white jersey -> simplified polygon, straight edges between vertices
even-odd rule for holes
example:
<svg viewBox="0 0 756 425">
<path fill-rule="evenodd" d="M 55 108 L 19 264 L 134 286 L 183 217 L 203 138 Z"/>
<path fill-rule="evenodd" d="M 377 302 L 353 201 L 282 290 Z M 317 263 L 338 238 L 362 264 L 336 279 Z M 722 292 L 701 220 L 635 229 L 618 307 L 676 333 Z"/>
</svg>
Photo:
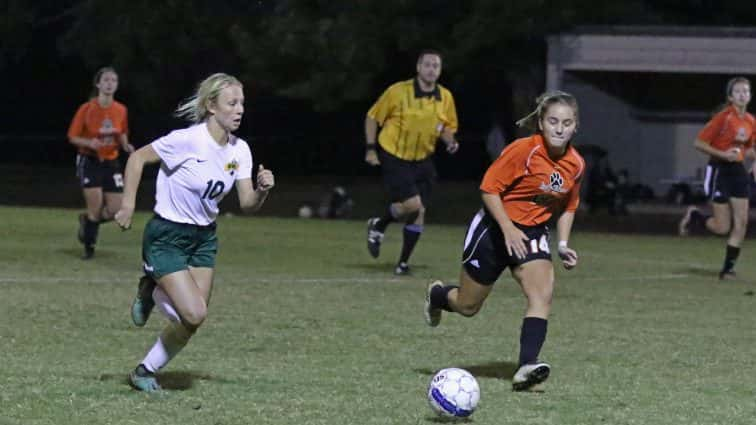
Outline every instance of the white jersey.
<svg viewBox="0 0 756 425">
<path fill-rule="evenodd" d="M 236 180 L 251 178 L 252 166 L 252 155 L 247 143 L 243 140 L 230 135 L 229 142 L 222 147 L 211 136 L 204 122 L 184 129 L 176 130 L 154 141 L 151 145 L 162 161 L 157 180 L 155 213 L 164 218 L 173 222 L 200 225 L 208 225 L 215 221 L 219 210 L 217 205 L 231 189 Z"/>
</svg>

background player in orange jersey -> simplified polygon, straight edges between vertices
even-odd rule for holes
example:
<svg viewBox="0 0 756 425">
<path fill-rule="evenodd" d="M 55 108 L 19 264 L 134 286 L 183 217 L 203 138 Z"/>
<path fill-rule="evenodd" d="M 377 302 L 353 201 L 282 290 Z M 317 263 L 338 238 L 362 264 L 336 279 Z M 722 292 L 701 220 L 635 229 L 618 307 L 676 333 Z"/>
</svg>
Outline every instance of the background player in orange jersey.
<svg viewBox="0 0 756 425">
<path fill-rule="evenodd" d="M 79 149 L 76 164 L 78 177 L 83 191 L 87 212 L 79 215 L 79 224 L 78 239 L 84 246 L 84 260 L 93 257 L 100 222 L 111 220 L 120 207 L 123 189 L 123 181 L 122 166 L 118 160 L 119 148 L 131 154 L 134 150 L 128 139 L 128 130 L 127 107 L 113 99 L 118 86 L 118 75 L 112 67 L 103 67 L 96 72 L 93 82 L 94 87 L 92 98 L 79 107 L 70 125 L 68 132 L 68 141 Z"/>
<path fill-rule="evenodd" d="M 717 235 L 728 235 L 724 264 L 719 274 L 720 280 L 735 278 L 734 266 L 746 233 L 748 219 L 750 178 L 743 165 L 744 158 L 753 159 L 756 121 L 746 110 L 751 98 L 750 81 L 742 76 L 730 79 L 726 87 L 727 106 L 713 117 L 700 132 L 694 143 L 695 148 L 709 155 L 710 159 L 706 169 L 704 184 L 705 193 L 711 202 L 713 216 L 704 216 L 696 206 L 689 207 L 679 225 L 680 236 L 688 235 L 692 227 L 706 228 Z"/>
<path fill-rule="evenodd" d="M 577 253 L 568 246 L 575 211 L 578 207 L 580 184 L 585 168 L 584 160 L 570 144 L 578 126 L 578 107 L 575 97 L 566 93 L 557 91 L 545 93 L 537 99 L 537 108 L 517 124 L 521 126 L 531 124 L 537 125 L 535 134 L 515 141 L 505 148 L 487 171 L 480 186 L 484 206 L 473 219 L 466 234 L 459 286 L 444 285 L 441 281 L 432 282 L 428 287 L 426 298 L 425 319 L 430 326 L 438 326 L 443 309 L 469 317 L 477 313 L 490 293 L 493 285 L 505 268 L 510 268 L 512 275 L 520 285 L 527 299 L 527 308 L 521 329 L 519 367 L 512 380 L 514 390 L 526 390 L 546 380 L 550 372 L 550 366 L 537 358 L 545 340 L 554 284 L 554 272 L 551 260 L 547 222 L 553 215 L 557 215 L 558 253 L 566 270 L 575 267 L 578 261 Z"/>
</svg>

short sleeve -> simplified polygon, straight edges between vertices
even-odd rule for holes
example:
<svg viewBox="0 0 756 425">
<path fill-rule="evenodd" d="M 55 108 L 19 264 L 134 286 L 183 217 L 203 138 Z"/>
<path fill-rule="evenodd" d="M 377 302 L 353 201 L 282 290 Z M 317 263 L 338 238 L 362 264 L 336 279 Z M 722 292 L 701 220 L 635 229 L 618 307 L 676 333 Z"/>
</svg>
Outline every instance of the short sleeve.
<svg viewBox="0 0 756 425">
<path fill-rule="evenodd" d="M 565 210 L 570 212 L 574 212 L 578 209 L 580 201 L 579 195 L 580 193 L 581 184 L 582 179 L 578 179 L 573 185 L 568 198 Z"/>
<path fill-rule="evenodd" d="M 459 125 L 458 120 L 456 108 L 454 99 L 450 91 L 445 91 L 444 96 L 448 96 L 448 100 L 445 100 L 445 109 L 446 121 L 444 124 L 445 128 L 450 130 L 452 132 L 456 133 Z"/>
<path fill-rule="evenodd" d="M 498 158 L 490 165 L 483 178 L 480 188 L 483 192 L 494 194 L 499 194 L 503 192 L 516 180 L 525 174 L 528 151 L 528 146 L 530 146 L 525 139 L 521 142 L 512 143 L 504 149 Z"/>
<path fill-rule="evenodd" d="M 253 160 L 250 148 L 246 142 L 240 139 L 238 141 L 239 145 L 240 144 L 239 148 L 240 154 L 239 163 L 239 167 L 238 172 L 236 176 L 236 180 L 248 179 L 252 177 Z"/>
<path fill-rule="evenodd" d="M 70 124 L 67 135 L 69 138 L 74 137 L 82 137 L 84 130 L 84 117 L 89 103 L 87 102 L 79 107 L 75 115 Z"/>
<path fill-rule="evenodd" d="M 393 85 L 387 89 L 370 109 L 367 114 L 369 117 L 373 119 L 381 125 L 382 125 L 390 115 L 395 106 L 395 90 Z"/>
<path fill-rule="evenodd" d="M 697 138 L 702 141 L 711 144 L 714 139 L 720 134 L 722 130 L 727 116 L 727 112 L 722 112 L 724 113 L 719 113 L 712 118 L 699 133 Z"/>
<path fill-rule="evenodd" d="M 190 151 L 191 143 L 188 132 L 184 130 L 176 130 L 152 142 L 151 145 L 162 161 L 170 170 L 174 169 L 188 159 L 188 154 Z"/>
<path fill-rule="evenodd" d="M 123 109 L 123 126 L 122 133 L 127 135 L 129 134 L 128 115 L 128 110 L 125 106 Z"/>
</svg>

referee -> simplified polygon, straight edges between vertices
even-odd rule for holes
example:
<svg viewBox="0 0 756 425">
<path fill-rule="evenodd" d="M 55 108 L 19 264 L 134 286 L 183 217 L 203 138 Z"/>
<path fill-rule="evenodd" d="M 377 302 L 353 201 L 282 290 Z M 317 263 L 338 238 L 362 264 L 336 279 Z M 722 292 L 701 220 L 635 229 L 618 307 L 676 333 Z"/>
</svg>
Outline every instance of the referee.
<svg viewBox="0 0 756 425">
<path fill-rule="evenodd" d="M 393 221 L 404 222 L 401 256 L 394 271 L 395 275 L 407 275 L 410 271 L 408 261 L 423 230 L 425 210 L 436 175 L 435 167 L 431 157 L 440 138 L 444 143 L 447 151 L 452 154 L 460 148 L 455 136 L 458 127 L 457 113 L 451 92 L 437 83 L 442 67 L 442 57 L 438 51 L 426 50 L 419 54 L 416 67 L 417 73 L 415 78 L 393 84 L 386 90 L 368 112 L 365 122 L 366 144 L 365 161 L 372 166 L 381 165 L 383 181 L 391 202 L 381 216 L 368 219 L 367 240 L 368 251 L 373 258 L 378 258 L 386 227 Z"/>
</svg>

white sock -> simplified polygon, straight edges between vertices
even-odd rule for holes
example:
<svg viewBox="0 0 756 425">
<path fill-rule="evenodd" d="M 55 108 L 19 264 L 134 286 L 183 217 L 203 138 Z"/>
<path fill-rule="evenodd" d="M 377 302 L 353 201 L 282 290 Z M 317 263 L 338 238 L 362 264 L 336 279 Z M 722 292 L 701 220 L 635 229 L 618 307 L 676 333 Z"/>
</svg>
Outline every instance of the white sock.
<svg viewBox="0 0 756 425">
<path fill-rule="evenodd" d="M 167 294 L 158 286 L 156 285 L 152 295 L 155 303 L 158 307 L 161 312 L 172 322 L 180 322 L 180 317 Z"/>
<path fill-rule="evenodd" d="M 148 371 L 154 373 L 170 361 L 170 356 L 160 336 L 141 363 Z"/>
<path fill-rule="evenodd" d="M 192 334 L 188 332 L 180 322 L 171 322 L 163 331 L 155 343 L 141 363 L 143 364 L 148 371 L 154 373 L 166 365 L 175 355 L 179 353 L 188 342 Z"/>
</svg>

